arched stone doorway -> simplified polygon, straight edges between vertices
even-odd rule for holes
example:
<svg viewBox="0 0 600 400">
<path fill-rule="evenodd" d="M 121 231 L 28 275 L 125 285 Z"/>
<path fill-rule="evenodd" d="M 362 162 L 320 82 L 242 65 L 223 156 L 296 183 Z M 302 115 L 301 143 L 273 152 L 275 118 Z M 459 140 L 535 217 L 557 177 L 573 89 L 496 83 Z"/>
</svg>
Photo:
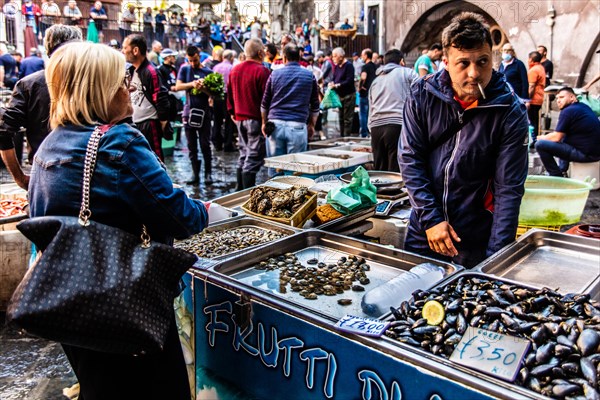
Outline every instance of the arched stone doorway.
<svg viewBox="0 0 600 400">
<path fill-rule="evenodd" d="M 476 5 L 465 1 L 451 1 L 432 7 L 421 15 L 414 24 L 402 42 L 400 48 L 404 53 L 407 64 L 410 65 L 421 55 L 423 50 L 428 48 L 432 44 L 437 43 L 441 43 L 441 35 L 443 30 L 451 19 L 457 15 L 466 11 L 475 12 L 481 15 L 485 18 L 491 29 L 494 50 L 500 50 L 503 44 L 507 42 L 507 37 L 504 31 L 500 27 L 492 15 Z"/>
</svg>

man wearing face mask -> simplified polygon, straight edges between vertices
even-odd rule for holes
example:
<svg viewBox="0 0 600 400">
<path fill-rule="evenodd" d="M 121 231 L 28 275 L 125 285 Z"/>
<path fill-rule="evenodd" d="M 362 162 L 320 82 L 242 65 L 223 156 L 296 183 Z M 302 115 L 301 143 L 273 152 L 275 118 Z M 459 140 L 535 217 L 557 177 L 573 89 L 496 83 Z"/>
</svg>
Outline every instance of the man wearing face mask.
<svg viewBox="0 0 600 400">
<path fill-rule="evenodd" d="M 523 62 L 516 58 L 514 49 L 509 42 L 502 47 L 502 62 L 499 67 L 498 71 L 504 74 L 508 83 L 510 84 L 515 92 L 521 99 L 529 99 L 528 90 L 528 85 L 527 70 Z"/>
<path fill-rule="evenodd" d="M 525 106 L 506 83 L 503 75 L 492 69 L 492 43 L 489 27 L 480 15 L 467 11 L 454 18 L 441 34 L 446 69 L 417 81 L 411 88 L 411 92 L 404 107 L 403 126 L 398 150 L 400 167 L 410 198 L 412 209 L 405 245 L 406 250 L 449 261 L 471 268 L 515 239 L 520 205 L 527 173 L 527 118 Z"/>
</svg>

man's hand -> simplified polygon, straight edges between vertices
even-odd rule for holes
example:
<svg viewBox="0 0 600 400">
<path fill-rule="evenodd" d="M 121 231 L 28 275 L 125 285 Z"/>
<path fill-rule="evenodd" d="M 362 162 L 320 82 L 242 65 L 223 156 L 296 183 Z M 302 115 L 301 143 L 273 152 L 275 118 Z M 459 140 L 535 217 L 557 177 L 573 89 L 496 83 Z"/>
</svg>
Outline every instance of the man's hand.
<svg viewBox="0 0 600 400">
<path fill-rule="evenodd" d="M 307 127 L 308 139 L 309 141 L 312 138 L 315 132 L 315 128 L 314 125 L 309 124 Z"/>
<path fill-rule="evenodd" d="M 168 123 L 168 121 L 166 120 L 164 121 L 160 121 L 160 125 L 161 125 L 162 132 L 164 132 L 166 127 Z"/>
<path fill-rule="evenodd" d="M 453 241 L 460 242 L 461 240 L 448 222 L 444 221 L 426 230 L 427 237 L 430 248 L 437 253 L 450 257 L 458 256 L 458 252 L 455 247 Z"/>
<path fill-rule="evenodd" d="M 29 180 L 30 182 L 30 177 L 31 176 L 24 174 L 19 178 L 15 178 L 15 183 L 21 188 L 25 190 L 28 190 Z"/>
<path fill-rule="evenodd" d="M 264 137 L 266 138 L 268 137 L 265 130 L 266 129 L 266 125 L 263 121 L 261 128 L 261 131 Z"/>
<path fill-rule="evenodd" d="M 329 88 L 333 88 L 335 87 L 335 83 L 331 82 L 329 82 L 328 87 Z"/>
</svg>

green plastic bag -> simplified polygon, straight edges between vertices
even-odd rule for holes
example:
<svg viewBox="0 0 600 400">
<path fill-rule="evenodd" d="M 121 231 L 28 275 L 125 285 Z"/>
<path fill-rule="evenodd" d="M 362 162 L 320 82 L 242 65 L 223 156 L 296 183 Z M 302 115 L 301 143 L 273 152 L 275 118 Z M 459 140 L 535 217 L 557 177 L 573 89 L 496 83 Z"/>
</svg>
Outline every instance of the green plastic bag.
<svg viewBox="0 0 600 400">
<path fill-rule="evenodd" d="M 366 208 L 377 204 L 377 200 L 376 195 L 377 189 L 371 182 L 367 171 L 360 165 L 352 174 L 352 181 L 338 189 L 334 189 L 329 192 L 327 196 L 327 203 L 341 213 L 347 215 L 363 208 Z"/>
<path fill-rule="evenodd" d="M 342 108 L 342 104 L 339 96 L 335 91 L 331 89 L 327 89 L 321 102 L 320 107 L 323 110 L 325 110 L 333 108 Z"/>
<path fill-rule="evenodd" d="M 588 105 L 593 111 L 597 117 L 600 117 L 600 99 L 594 98 L 595 97 L 591 97 L 587 93 L 583 94 L 577 95 L 578 102 Z"/>
</svg>

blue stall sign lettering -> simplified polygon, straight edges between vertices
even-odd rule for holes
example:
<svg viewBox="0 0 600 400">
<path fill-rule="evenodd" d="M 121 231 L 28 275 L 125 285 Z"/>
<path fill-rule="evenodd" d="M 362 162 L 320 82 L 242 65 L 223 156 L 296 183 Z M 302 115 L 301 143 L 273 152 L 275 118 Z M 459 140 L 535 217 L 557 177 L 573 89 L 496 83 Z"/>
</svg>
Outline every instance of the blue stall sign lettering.
<svg viewBox="0 0 600 400">
<path fill-rule="evenodd" d="M 374 319 L 360 317 L 349 315 L 344 315 L 335 325 L 336 328 L 343 331 L 363 335 L 376 337 L 380 337 L 385 331 L 389 327 L 390 323 Z"/>
<path fill-rule="evenodd" d="M 450 358 L 450 360 L 462 365 L 466 366 L 511 382 L 515 380 L 522 360 L 530 344 L 528 340 L 518 338 L 479 328 L 469 327 L 458 344 Z"/>
</svg>

